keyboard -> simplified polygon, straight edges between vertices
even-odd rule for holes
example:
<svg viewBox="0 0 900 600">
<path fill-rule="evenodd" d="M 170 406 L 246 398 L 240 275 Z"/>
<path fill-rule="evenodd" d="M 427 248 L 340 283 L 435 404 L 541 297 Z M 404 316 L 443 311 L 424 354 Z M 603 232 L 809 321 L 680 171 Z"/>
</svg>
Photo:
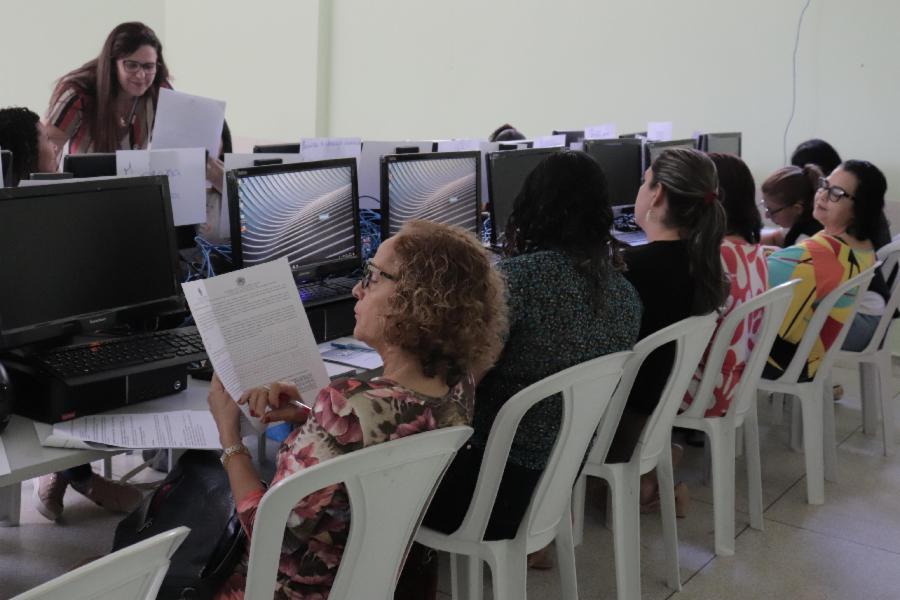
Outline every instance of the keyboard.
<svg viewBox="0 0 900 600">
<path fill-rule="evenodd" d="M 639 229 L 635 231 L 620 231 L 612 228 L 611 233 L 618 241 L 631 246 L 642 245 L 647 243 L 646 233 L 642 230 Z"/>
<path fill-rule="evenodd" d="M 200 335 L 193 326 L 171 330 L 113 338 L 104 339 L 87 343 L 53 348 L 36 355 L 34 359 L 45 368 L 64 378 L 81 377 L 110 372 L 142 365 L 154 368 L 160 368 L 189 363 L 207 358 Z"/>
<path fill-rule="evenodd" d="M 304 303 L 318 302 L 332 299 L 345 297 L 350 295 L 353 288 L 358 282 L 359 278 L 343 277 L 334 277 L 321 281 L 299 284 L 298 288 L 301 298 Z"/>
</svg>

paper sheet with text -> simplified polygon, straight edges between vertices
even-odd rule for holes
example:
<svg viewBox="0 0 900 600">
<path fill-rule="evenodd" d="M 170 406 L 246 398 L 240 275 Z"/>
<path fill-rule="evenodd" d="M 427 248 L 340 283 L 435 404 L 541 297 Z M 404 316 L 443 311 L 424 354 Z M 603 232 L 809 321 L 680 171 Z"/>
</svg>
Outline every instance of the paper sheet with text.
<svg viewBox="0 0 900 600">
<path fill-rule="evenodd" d="M 277 381 L 294 381 L 303 397 L 312 398 L 330 381 L 317 346 L 286 257 L 212 278 L 182 284 L 190 308 L 212 365 L 230 395 L 237 400 L 247 390 Z M 265 428 L 256 418 L 250 421 L 260 430 Z"/>
<path fill-rule="evenodd" d="M 168 448 L 191 449 L 220 449 L 217 427 L 211 413 L 207 411 L 182 410 L 159 413 L 121 414 L 101 414 L 82 417 L 54 425 L 50 436 L 42 440 L 43 446 L 72 447 L 70 441 L 76 441 L 100 444 L 122 448 Z"/>
</svg>

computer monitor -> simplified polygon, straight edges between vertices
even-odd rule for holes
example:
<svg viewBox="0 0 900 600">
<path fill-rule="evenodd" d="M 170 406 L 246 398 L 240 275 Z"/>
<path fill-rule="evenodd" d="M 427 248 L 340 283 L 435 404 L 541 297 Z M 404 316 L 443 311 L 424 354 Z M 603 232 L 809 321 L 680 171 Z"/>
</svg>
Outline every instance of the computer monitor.
<svg viewBox="0 0 900 600">
<path fill-rule="evenodd" d="M 277 144 L 255 145 L 253 147 L 253 154 L 268 153 L 286 153 L 291 154 L 300 153 L 300 142 L 296 143 L 285 143 Z"/>
<path fill-rule="evenodd" d="M 0 175 L 2 175 L 2 181 L 3 185 L 1 186 L 12 187 L 13 156 L 11 151 L 7 150 L 0 150 Z"/>
<path fill-rule="evenodd" d="M 726 133 L 712 133 L 702 134 L 698 140 L 698 148 L 704 152 L 713 153 L 731 154 L 740 157 L 741 155 L 741 132 L 728 132 Z"/>
<path fill-rule="evenodd" d="M 584 152 L 591 156 L 601 167 L 607 179 L 609 196 L 612 206 L 622 206 L 633 205 L 641 184 L 643 171 L 642 152 L 642 141 L 638 139 L 605 139 L 601 140 L 584 140 Z"/>
<path fill-rule="evenodd" d="M 696 149 L 697 145 L 696 140 L 692 139 L 683 139 L 664 141 L 646 141 L 644 144 L 644 164 L 643 169 L 646 170 L 664 150 L 672 148 L 685 148 Z"/>
<path fill-rule="evenodd" d="M 67 183 L 0 190 L 0 256 L 16 258 L 0 262 L 0 348 L 8 349 L 83 332 L 107 329 L 129 315 L 136 313 L 149 314 L 172 307 L 180 298 L 173 220 L 168 180 L 164 175 Z"/>
<path fill-rule="evenodd" d="M 565 135 L 565 146 L 570 147 L 572 143 L 583 142 L 585 134 L 584 130 L 553 130 L 552 133 L 554 135 Z"/>
<path fill-rule="evenodd" d="M 422 219 L 459 226 L 479 237 L 480 197 L 480 155 L 478 151 L 396 155 L 386 155 L 381 159 L 382 240 L 397 233 L 407 220 Z"/>
<path fill-rule="evenodd" d="M 76 178 L 81 178 L 107 176 L 117 176 L 116 157 L 116 153 L 90 153 L 88 154 L 74 154 L 66 155 L 63 160 L 63 171 L 70 173 Z"/>
<path fill-rule="evenodd" d="M 631 139 L 646 138 L 647 134 L 647 131 L 640 131 L 642 132 L 625 133 L 618 136 L 621 139 Z"/>
<path fill-rule="evenodd" d="M 491 222 L 491 240 L 493 245 L 501 245 L 508 219 L 512 212 L 514 200 L 519 193 L 525 180 L 534 168 L 548 156 L 561 150 L 558 146 L 551 148 L 527 149 L 495 152 L 489 153 L 486 160 Z"/>
<path fill-rule="evenodd" d="M 243 168 L 228 171 L 227 176 L 233 262 L 237 268 L 259 264 L 287 256 L 295 279 L 299 282 L 320 279 L 332 273 L 347 273 L 361 266 L 356 165 L 354 158 Z"/>
</svg>

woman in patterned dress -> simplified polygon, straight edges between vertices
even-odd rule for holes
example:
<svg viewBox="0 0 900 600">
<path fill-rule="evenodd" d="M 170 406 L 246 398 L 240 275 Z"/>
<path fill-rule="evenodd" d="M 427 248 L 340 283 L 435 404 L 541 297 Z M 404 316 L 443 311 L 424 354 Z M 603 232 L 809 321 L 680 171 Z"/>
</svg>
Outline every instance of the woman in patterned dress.
<svg viewBox="0 0 900 600">
<path fill-rule="evenodd" d="M 485 250 L 472 235 L 459 228 L 420 220 L 407 223 L 398 235 L 383 242 L 353 292 L 357 299 L 355 337 L 373 347 L 384 360 L 384 375 L 367 381 L 352 378 L 336 381 L 319 392 L 309 417 L 283 401 L 300 398 L 295 385 L 276 382 L 268 390 L 256 389 L 239 399 L 267 421 L 286 420 L 303 423 L 281 444 L 273 484 L 298 470 L 364 447 L 434 428 L 470 424 L 474 398 L 473 374 L 489 368 L 500 348 L 506 321 L 502 279 L 490 266 Z M 338 570 L 351 519 L 347 492 L 342 484 L 325 488 L 299 501 L 288 520 L 274 597 L 312 600 L 326 598 Z M 247 452 L 242 449 L 224 461 L 243 526 L 252 539 L 255 512 L 265 490 Z M 223 448 L 240 447 L 239 408 L 215 378 L 209 396 L 209 405 L 217 423 Z M 243 598 L 247 562 L 245 558 L 216 596 L 220 599 Z"/>
</svg>

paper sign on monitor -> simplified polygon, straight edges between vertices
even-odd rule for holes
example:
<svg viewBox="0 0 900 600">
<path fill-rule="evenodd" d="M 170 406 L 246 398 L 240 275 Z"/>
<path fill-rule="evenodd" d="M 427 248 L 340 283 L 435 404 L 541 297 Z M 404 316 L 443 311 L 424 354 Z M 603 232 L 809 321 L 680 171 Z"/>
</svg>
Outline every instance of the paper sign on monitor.
<svg viewBox="0 0 900 600">
<path fill-rule="evenodd" d="M 565 134 L 556 134 L 558 135 L 542 136 L 534 138 L 532 148 L 540 148 L 563 147 L 566 145 L 566 138 Z"/>
<path fill-rule="evenodd" d="M 647 139 L 650 141 L 671 141 L 673 137 L 673 129 L 672 122 L 647 122 Z"/>
<path fill-rule="evenodd" d="M 300 144 L 300 153 L 304 162 L 344 158 L 352 158 L 356 159 L 358 164 L 361 151 L 361 138 L 302 138 Z"/>
<path fill-rule="evenodd" d="M 121 150 L 116 152 L 117 176 L 168 175 L 174 223 L 177 226 L 206 222 L 205 152 L 203 148 L 189 148 L 173 150 Z"/>
<path fill-rule="evenodd" d="M 605 123 L 600 125 L 585 127 L 584 139 L 615 139 L 617 135 L 616 123 Z"/>
<path fill-rule="evenodd" d="M 476 151 L 480 149 L 481 140 L 473 139 L 452 139 L 450 140 L 439 140 L 437 143 L 437 152 L 453 152 Z"/>
<path fill-rule="evenodd" d="M 219 155 L 226 103 L 222 101 L 160 88 L 152 137 L 152 150 L 204 147 L 214 158 Z"/>
</svg>

